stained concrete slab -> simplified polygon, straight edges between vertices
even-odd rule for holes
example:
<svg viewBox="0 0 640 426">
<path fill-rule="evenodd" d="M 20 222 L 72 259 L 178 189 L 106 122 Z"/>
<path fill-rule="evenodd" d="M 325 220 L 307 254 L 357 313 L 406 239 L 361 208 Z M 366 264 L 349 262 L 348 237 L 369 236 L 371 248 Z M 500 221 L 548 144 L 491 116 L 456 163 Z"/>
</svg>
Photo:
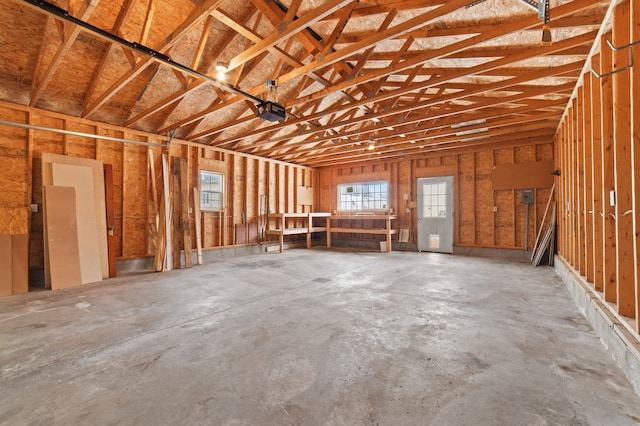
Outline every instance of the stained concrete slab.
<svg viewBox="0 0 640 426">
<path fill-rule="evenodd" d="M 494 259 L 407 252 L 380 253 L 317 249 L 301 249 L 223 259 L 187 270 L 131 275 L 57 292 L 40 292 L 0 299 L 0 424 L 95 425 L 109 424 L 128 425 L 165 424 L 210 425 L 633 425 L 640 423 L 640 399 L 571 300 L 570 295 L 553 269 Z"/>
</svg>

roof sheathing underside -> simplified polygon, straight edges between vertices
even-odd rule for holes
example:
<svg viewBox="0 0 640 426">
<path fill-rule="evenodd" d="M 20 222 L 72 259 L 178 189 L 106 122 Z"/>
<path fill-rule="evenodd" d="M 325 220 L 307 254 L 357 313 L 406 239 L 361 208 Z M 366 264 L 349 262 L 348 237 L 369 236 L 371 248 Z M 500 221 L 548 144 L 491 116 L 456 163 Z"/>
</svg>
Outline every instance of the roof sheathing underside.
<svg viewBox="0 0 640 426">
<path fill-rule="evenodd" d="M 229 66 L 222 87 L 185 73 L 46 14 L 22 0 L 7 0 L 0 5 L 0 17 L 6 24 L 0 38 L 0 99 L 30 106 L 160 134 L 172 132 L 179 138 L 310 166 L 342 164 L 369 159 L 404 158 L 444 149 L 457 149 L 511 139 L 517 131 L 519 140 L 551 140 L 610 2 L 590 0 L 550 1 L 552 45 L 541 45 L 542 23 L 535 10 L 520 0 L 488 0 L 467 8 L 469 1 L 315 0 L 288 1 L 174 0 L 51 1 L 74 16 L 129 41 L 136 42 L 169 56 L 171 60 L 216 80 L 216 65 Z M 256 98 L 278 102 L 287 108 L 287 120 L 276 124 L 255 117 Z M 242 91 L 226 90 L 224 84 Z M 276 88 L 265 85 L 274 80 Z"/>
</svg>

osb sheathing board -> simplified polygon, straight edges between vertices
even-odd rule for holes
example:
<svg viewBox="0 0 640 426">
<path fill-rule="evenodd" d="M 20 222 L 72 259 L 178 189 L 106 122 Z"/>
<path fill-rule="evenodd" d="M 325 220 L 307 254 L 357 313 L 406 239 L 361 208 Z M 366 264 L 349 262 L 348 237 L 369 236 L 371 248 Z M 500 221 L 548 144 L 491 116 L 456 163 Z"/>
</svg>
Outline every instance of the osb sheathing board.
<svg viewBox="0 0 640 426">
<path fill-rule="evenodd" d="M 510 190 L 505 191 L 496 191 L 495 194 L 494 206 L 498 209 L 494 214 L 495 238 L 494 244 L 497 246 L 506 247 L 514 246 L 514 238 L 515 236 L 513 231 L 515 226 L 514 219 L 514 193 Z"/>
<path fill-rule="evenodd" d="M 320 190 L 318 211 L 334 211 L 336 204 L 336 184 L 386 179 L 390 184 L 390 207 L 401 213 L 405 208 L 402 197 L 407 187 L 407 179 L 410 184 L 412 206 L 416 203 L 415 182 L 418 177 L 454 175 L 456 221 L 454 227 L 456 245 L 465 246 L 510 248 L 524 249 L 525 236 L 526 208 L 521 202 L 521 190 L 508 190 L 494 191 L 492 185 L 492 172 L 495 164 L 512 164 L 519 161 L 525 162 L 546 160 L 553 155 L 552 143 L 519 146 L 495 150 L 491 149 L 444 156 L 431 155 L 427 157 L 390 163 L 379 163 L 337 168 L 326 168 L 319 171 Z M 535 189 L 535 203 L 529 207 L 529 249 L 533 245 L 536 231 L 544 211 L 550 188 Z M 412 234 L 416 233 L 417 211 L 413 208 L 411 214 Z"/>
<path fill-rule="evenodd" d="M 246 209 L 245 208 L 246 216 L 246 223 L 257 223 L 257 206 L 255 197 L 251 196 L 252 191 L 249 188 L 257 188 L 257 184 L 258 184 L 256 176 L 257 160 L 245 157 L 244 161 L 246 164 L 245 189 Z"/>
<path fill-rule="evenodd" d="M 475 186 L 474 190 L 476 231 L 475 234 L 475 245 L 491 247 L 495 246 L 494 235 L 495 230 L 493 213 L 494 199 L 491 177 L 494 161 L 494 152 L 490 150 L 475 153 L 475 172 L 474 176 Z M 471 200 L 464 200 L 463 202 L 471 202 Z"/>
<path fill-rule="evenodd" d="M 459 231 L 455 240 L 457 244 L 471 246 L 475 245 L 475 202 L 469 202 L 466 200 L 475 200 L 475 154 L 463 154 L 459 156 L 458 163 L 458 174 L 457 187 L 459 200 L 464 200 L 465 202 L 458 202 L 458 215 Z"/>
<path fill-rule="evenodd" d="M 122 256 L 126 257 L 138 254 L 148 254 L 147 245 L 147 236 L 149 219 L 148 214 L 148 160 L 147 148 L 139 145 L 126 144 L 124 153 L 123 187 L 126 192 L 123 200 L 121 216 L 122 220 Z M 128 135 L 128 139 L 133 138 Z"/>
<path fill-rule="evenodd" d="M 81 158 L 96 159 L 112 166 L 114 182 L 115 239 L 117 256 L 137 257 L 147 255 L 150 245 L 147 231 L 152 220 L 151 196 L 149 188 L 148 149 L 151 149 L 155 160 L 156 176 L 160 177 L 160 154 L 166 150 L 160 146 L 148 147 L 81 136 L 74 136 L 38 130 L 27 130 L 3 125 L 0 135 L 0 162 L 6 159 L 0 179 L 0 208 L 15 208 L 17 223 L 21 222 L 18 231 L 22 232 L 28 228 L 29 206 L 32 201 L 40 206 L 40 212 L 31 214 L 30 243 L 30 267 L 36 269 L 44 267 L 42 209 L 42 153 L 62 154 L 67 158 Z M 203 241 L 205 247 L 215 247 L 232 244 L 234 224 L 241 223 L 244 208 L 249 218 L 257 215 L 259 195 L 268 195 L 270 211 L 295 211 L 295 185 L 311 176 L 313 169 L 175 140 L 171 144 L 170 153 L 188 159 L 190 184 L 191 188 L 199 183 L 199 170 L 210 167 L 225 174 L 227 198 L 224 205 L 232 216 L 223 220 L 227 232 L 220 232 L 220 218 L 216 212 L 203 212 Z M 0 101 L 0 109 L 3 119 L 20 123 L 150 143 L 165 144 L 167 138 L 82 119 L 11 104 Z M 32 191 L 29 195 L 26 190 L 28 183 L 27 163 L 30 155 L 33 159 Z M 237 185 L 233 176 L 241 177 L 241 186 Z M 241 198 L 233 197 L 240 187 Z M 9 177 L 3 170 L 15 170 Z M 190 219 L 193 227 L 193 214 Z M 6 219 L 12 216 L 2 215 Z"/>
<path fill-rule="evenodd" d="M 29 212 L 27 208 L 20 207 L 18 208 L 0 208 L 0 235 L 11 235 L 28 234 L 28 216 Z"/>
<path fill-rule="evenodd" d="M 123 186 L 123 163 L 125 156 L 125 148 L 123 144 L 119 143 L 115 143 L 97 139 L 96 143 L 98 147 L 96 159 L 112 166 L 113 178 L 114 206 L 115 225 L 114 229 L 115 245 L 115 251 L 117 256 L 121 256 L 123 251 L 122 242 L 122 226 Z M 123 138 L 125 133 L 109 128 L 99 127 L 97 130 L 99 135 L 118 138 Z M 144 202 L 144 200 L 139 201 Z"/>
</svg>

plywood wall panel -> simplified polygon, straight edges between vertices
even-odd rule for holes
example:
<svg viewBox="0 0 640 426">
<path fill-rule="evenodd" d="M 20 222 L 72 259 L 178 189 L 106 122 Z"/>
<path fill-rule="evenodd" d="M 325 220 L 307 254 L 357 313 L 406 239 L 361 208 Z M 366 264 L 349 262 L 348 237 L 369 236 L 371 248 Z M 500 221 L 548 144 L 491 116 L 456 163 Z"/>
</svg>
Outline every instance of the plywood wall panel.
<svg viewBox="0 0 640 426">
<path fill-rule="evenodd" d="M 2 126 L 2 130 L 0 133 L 0 170 L 2 171 L 0 181 L 0 207 L 23 207 L 28 205 L 28 201 L 25 192 L 27 188 L 26 174 L 28 169 L 27 130 L 13 127 Z M 0 117 L 4 120 L 20 122 L 26 122 L 27 118 L 26 113 L 19 111 L 14 111 L 4 108 L 0 108 Z"/>
<path fill-rule="evenodd" d="M 257 223 L 257 199 L 252 195 L 257 188 L 258 184 L 256 173 L 258 166 L 257 160 L 253 159 L 246 159 L 245 193 L 246 205 L 246 223 Z"/>
<path fill-rule="evenodd" d="M 503 191 L 495 191 L 495 199 L 494 203 L 497 208 L 497 212 L 494 213 L 495 227 L 495 245 L 502 247 L 506 247 L 513 246 L 514 228 L 514 193 L 510 190 L 505 190 Z"/>
<path fill-rule="evenodd" d="M 475 181 L 474 154 L 464 154 L 459 156 L 458 192 L 457 195 L 460 201 L 458 213 L 459 215 L 459 226 L 458 243 L 464 245 L 475 245 Z"/>
<path fill-rule="evenodd" d="M 518 164 L 523 163 L 531 163 L 536 161 L 536 146 L 533 146 L 529 146 L 517 147 L 514 148 L 514 163 Z"/>
<path fill-rule="evenodd" d="M 12 236 L 7 234 L 0 233 L 0 296 L 9 296 L 13 294 L 13 279 L 12 256 Z"/>
<path fill-rule="evenodd" d="M 93 171 L 91 167 L 56 163 L 52 163 L 52 176 L 54 185 L 66 187 L 73 187 L 75 191 L 75 211 L 77 230 L 77 236 L 79 252 L 82 283 L 98 282 L 103 278 L 101 260 L 101 232 L 106 232 L 106 228 L 99 225 L 99 218 L 103 211 L 98 211 L 97 207 Z M 74 238 L 70 234 L 67 238 Z"/>
<path fill-rule="evenodd" d="M 536 154 L 536 161 L 548 161 L 554 159 L 554 155 L 553 144 L 538 144 L 535 146 Z"/>
<path fill-rule="evenodd" d="M 442 165 L 445 166 L 456 166 L 458 163 L 458 156 L 456 155 L 446 155 L 442 157 Z"/>
<path fill-rule="evenodd" d="M 526 205 L 522 203 L 522 190 L 514 190 L 514 231 L 512 234 L 512 245 L 518 248 L 525 248 L 526 212 Z M 533 243 L 531 235 L 533 234 L 535 239 L 535 234 L 533 230 L 532 223 L 534 221 L 535 211 L 535 204 L 531 204 L 529 207 L 529 241 L 526 243 L 531 246 Z"/>
<path fill-rule="evenodd" d="M 506 148 L 498 149 L 494 150 L 493 159 L 493 166 L 506 165 L 510 165 L 514 163 L 514 148 Z"/>
<path fill-rule="evenodd" d="M 75 211 L 76 200 L 75 189 L 71 187 L 60 187 L 47 185 L 44 189 L 46 212 L 47 240 L 50 270 L 51 288 L 55 290 L 74 286 L 82 284 L 82 276 L 80 262 L 80 252 L 78 244 L 77 233 L 77 225 Z"/>
<path fill-rule="evenodd" d="M 28 232 L 28 220 L 29 210 L 25 207 L 14 207 L 4 208 L 0 207 L 0 234 L 8 235 L 27 234 Z"/>
<path fill-rule="evenodd" d="M 65 148 L 65 153 L 71 156 L 86 158 L 96 158 L 96 152 L 97 140 L 92 138 L 70 135 L 63 135 L 63 140 Z M 65 123 L 65 129 L 71 131 L 92 134 L 96 134 L 96 126 L 80 123 L 75 123 L 68 120 Z"/>
<path fill-rule="evenodd" d="M 40 153 L 45 152 L 57 154 L 64 154 L 64 135 L 57 133 L 42 131 L 38 130 L 34 130 L 33 133 L 34 149 Z M 38 114 L 33 114 L 31 124 L 39 126 L 57 129 L 63 129 L 64 127 L 65 120 Z"/>
<path fill-rule="evenodd" d="M 123 192 L 123 168 L 124 148 L 123 144 L 104 141 L 99 141 L 96 155 L 97 159 L 112 166 L 113 176 L 114 209 L 115 215 L 115 227 L 114 231 L 115 247 L 115 252 L 117 256 L 122 256 L 122 207 L 125 196 Z M 105 136 L 120 138 L 124 138 L 124 133 L 120 131 L 116 131 L 112 129 L 98 127 L 98 134 Z"/>
<path fill-rule="evenodd" d="M 23 294 L 28 292 L 28 246 L 29 242 L 28 233 L 18 235 L 12 235 L 12 276 L 13 280 L 12 287 L 12 292 L 14 295 Z"/>
<path fill-rule="evenodd" d="M 26 205 L 25 194 L 27 186 L 25 180 L 25 175 L 27 168 L 27 158 L 25 150 L 16 148 L 4 149 L 0 148 L 0 168 L 2 175 L 2 179 L 0 179 L 0 206 L 5 207 L 22 207 Z"/>
<path fill-rule="evenodd" d="M 98 230 L 99 228 L 98 236 L 100 243 L 99 247 L 100 253 L 102 272 L 102 278 L 108 278 L 108 261 L 106 231 L 105 198 L 104 183 L 104 175 L 102 162 L 92 159 L 87 159 L 47 153 L 43 153 L 42 158 L 43 184 L 47 185 L 54 183 L 52 163 L 79 166 L 86 166 L 92 169 L 93 187 L 93 197 L 95 205 L 95 212 L 103 212 L 96 215 Z"/>
<path fill-rule="evenodd" d="M 126 172 L 123 176 L 122 190 L 126 195 L 123 200 L 124 204 L 121 211 L 125 214 L 122 219 L 123 226 L 122 251 L 122 256 L 131 256 L 142 253 L 150 255 L 147 242 L 148 234 L 148 207 L 149 203 L 148 190 L 148 156 L 146 147 L 138 145 L 126 145 L 124 152 L 124 168 Z"/>
<path fill-rule="evenodd" d="M 493 151 L 484 151 L 475 153 L 475 186 L 474 190 L 475 195 L 476 223 L 476 244 L 483 246 L 494 246 L 494 225 L 493 208 L 494 204 L 493 189 L 491 180 L 491 176 L 493 168 Z"/>
<path fill-rule="evenodd" d="M 440 167 L 442 164 L 442 158 L 440 157 L 435 157 L 431 158 L 427 158 L 425 162 L 425 167 Z"/>
</svg>

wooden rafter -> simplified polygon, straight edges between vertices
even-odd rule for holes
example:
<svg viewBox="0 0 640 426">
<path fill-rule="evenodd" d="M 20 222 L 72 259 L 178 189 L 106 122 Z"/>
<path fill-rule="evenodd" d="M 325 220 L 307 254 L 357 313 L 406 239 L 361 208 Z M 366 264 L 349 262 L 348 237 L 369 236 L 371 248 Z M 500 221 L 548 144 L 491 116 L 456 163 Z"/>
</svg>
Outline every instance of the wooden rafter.
<svg viewBox="0 0 640 426">
<path fill-rule="evenodd" d="M 176 138 L 304 165 L 320 167 L 362 161 L 420 157 L 437 150 L 459 152 L 489 143 L 508 146 L 508 131 L 533 141 L 547 139 L 583 72 L 584 60 L 592 55 L 593 43 L 608 8 L 600 0 L 570 0 L 553 6 L 549 25 L 554 36 L 552 45 L 540 45 L 542 23 L 535 12 L 512 0 L 499 9 L 484 7 L 466 9 L 469 0 L 366 0 L 313 0 L 226 2 L 219 0 L 123 0 L 117 4 L 77 2 L 74 15 L 123 38 L 144 45 L 207 77 L 202 78 L 122 45 L 49 16 L 42 40 L 24 38 L 33 61 L 21 61 L 23 70 L 8 77 L 14 86 L 29 86 L 16 102 L 51 106 L 59 112 L 96 118 L 133 129 L 163 134 L 177 129 Z M 279 95 L 269 97 L 286 107 L 286 120 L 272 123 L 257 117 L 257 103 L 269 94 L 264 82 L 275 80 Z M 215 66 L 222 61 L 230 70 L 221 85 L 211 83 L 216 77 Z M 352 142 L 364 140 L 376 142 L 375 155 Z M 41 25 L 45 24 L 34 5 L 26 16 Z M 484 120 L 482 124 L 466 126 L 464 132 L 452 127 L 475 119 Z M 85 70 L 75 65 L 76 83 L 66 64 L 85 64 Z M 11 0 L 16 11 L 23 0 Z"/>
<path fill-rule="evenodd" d="M 30 98 L 30 106 L 35 106 L 37 103 L 62 62 L 65 55 L 70 49 L 80 32 L 80 28 L 76 26 L 67 25 L 64 31 L 61 44 L 58 48 L 43 75 L 39 80 L 33 79 L 32 94 Z M 93 12 L 99 0 L 91 0 L 93 1 L 83 3 L 77 14 L 78 19 L 85 20 L 89 18 Z"/>
</svg>

